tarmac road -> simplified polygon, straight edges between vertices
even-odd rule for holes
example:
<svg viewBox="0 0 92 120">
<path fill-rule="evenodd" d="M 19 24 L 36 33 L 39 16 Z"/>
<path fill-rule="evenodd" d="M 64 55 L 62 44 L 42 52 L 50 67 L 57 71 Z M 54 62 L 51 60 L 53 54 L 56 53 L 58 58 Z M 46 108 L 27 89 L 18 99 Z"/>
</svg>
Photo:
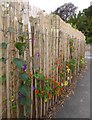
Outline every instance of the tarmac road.
<svg viewBox="0 0 92 120">
<path fill-rule="evenodd" d="M 83 75 L 82 79 L 81 77 L 78 78 L 77 87 L 75 88 L 74 95 L 72 95 L 70 99 L 66 101 L 63 107 L 61 106 L 59 106 L 58 111 L 57 113 L 56 111 L 55 118 L 62 118 L 60 119 L 65 118 L 90 118 L 90 74 L 92 74 L 91 71 L 92 71 L 90 66 L 92 66 L 91 63 L 92 65 L 92 55 L 90 51 L 86 51 L 85 54 L 85 58 L 87 62 L 87 67 L 86 71 L 82 73 L 82 77 Z M 92 47 L 91 48 L 92 50 Z"/>
</svg>

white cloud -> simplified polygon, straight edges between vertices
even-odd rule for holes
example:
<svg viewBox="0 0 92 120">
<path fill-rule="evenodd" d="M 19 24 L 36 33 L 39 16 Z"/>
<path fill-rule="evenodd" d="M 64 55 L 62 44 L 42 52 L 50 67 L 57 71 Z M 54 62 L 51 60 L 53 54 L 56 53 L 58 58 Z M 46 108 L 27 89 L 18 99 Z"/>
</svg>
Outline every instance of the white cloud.
<svg viewBox="0 0 92 120">
<path fill-rule="evenodd" d="M 47 13 L 51 13 L 49 12 L 53 11 L 58 7 L 64 4 L 64 3 L 68 3 L 71 2 L 76 6 L 78 7 L 78 10 L 84 10 L 82 9 L 86 8 L 90 6 L 90 1 L 92 0 L 84 0 L 86 1 L 82 0 L 28 0 L 30 1 L 30 5 L 35 6 L 41 8 L 41 9 L 46 11 Z"/>
</svg>

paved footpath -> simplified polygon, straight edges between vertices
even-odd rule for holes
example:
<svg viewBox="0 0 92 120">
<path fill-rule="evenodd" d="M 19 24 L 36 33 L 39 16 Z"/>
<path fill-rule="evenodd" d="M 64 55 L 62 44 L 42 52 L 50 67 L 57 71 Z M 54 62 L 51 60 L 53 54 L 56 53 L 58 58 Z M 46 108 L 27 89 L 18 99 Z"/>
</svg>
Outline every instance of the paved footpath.
<svg viewBox="0 0 92 120">
<path fill-rule="evenodd" d="M 85 58 L 87 62 L 87 67 L 86 71 L 82 73 L 83 77 L 81 78 L 82 77 L 78 78 L 78 80 L 77 85 L 74 91 L 74 95 L 72 95 L 70 99 L 66 101 L 63 107 L 61 106 L 59 106 L 58 111 L 55 115 L 55 118 L 62 118 L 60 119 L 65 118 L 90 118 L 90 73 L 92 74 L 90 71 L 90 65 L 92 62 L 92 54 L 90 52 L 86 52 L 85 54 Z"/>
</svg>

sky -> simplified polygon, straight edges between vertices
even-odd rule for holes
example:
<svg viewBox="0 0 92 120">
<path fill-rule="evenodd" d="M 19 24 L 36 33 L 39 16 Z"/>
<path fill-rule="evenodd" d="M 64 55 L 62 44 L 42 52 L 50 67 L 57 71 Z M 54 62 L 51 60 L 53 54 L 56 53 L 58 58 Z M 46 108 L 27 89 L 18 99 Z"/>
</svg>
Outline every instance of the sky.
<svg viewBox="0 0 92 120">
<path fill-rule="evenodd" d="M 28 0 L 30 1 L 30 5 L 34 6 L 46 11 L 47 13 L 51 13 L 49 12 L 56 10 L 60 5 L 61 7 L 64 3 L 68 3 L 71 2 L 76 6 L 78 7 L 77 12 L 80 10 L 82 10 L 89 7 L 90 5 L 91 0 Z"/>
</svg>

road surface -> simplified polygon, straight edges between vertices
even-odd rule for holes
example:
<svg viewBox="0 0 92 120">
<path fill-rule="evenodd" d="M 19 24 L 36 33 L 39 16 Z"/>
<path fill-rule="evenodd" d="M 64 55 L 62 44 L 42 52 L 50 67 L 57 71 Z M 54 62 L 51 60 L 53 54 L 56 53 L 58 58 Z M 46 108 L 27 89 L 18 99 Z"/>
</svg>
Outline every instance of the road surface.
<svg viewBox="0 0 92 120">
<path fill-rule="evenodd" d="M 90 118 L 90 79 L 92 59 L 92 55 L 90 51 L 86 51 L 85 54 L 85 58 L 87 62 L 87 67 L 86 71 L 82 73 L 83 77 L 81 78 L 80 76 L 78 79 L 77 86 L 74 91 L 74 95 L 72 95 L 70 99 L 65 102 L 63 107 L 61 106 L 59 106 L 58 110 L 59 111 L 55 113 L 55 118 L 62 118 L 60 119 L 65 118 Z M 92 50 L 92 47 L 91 48 Z"/>
</svg>

